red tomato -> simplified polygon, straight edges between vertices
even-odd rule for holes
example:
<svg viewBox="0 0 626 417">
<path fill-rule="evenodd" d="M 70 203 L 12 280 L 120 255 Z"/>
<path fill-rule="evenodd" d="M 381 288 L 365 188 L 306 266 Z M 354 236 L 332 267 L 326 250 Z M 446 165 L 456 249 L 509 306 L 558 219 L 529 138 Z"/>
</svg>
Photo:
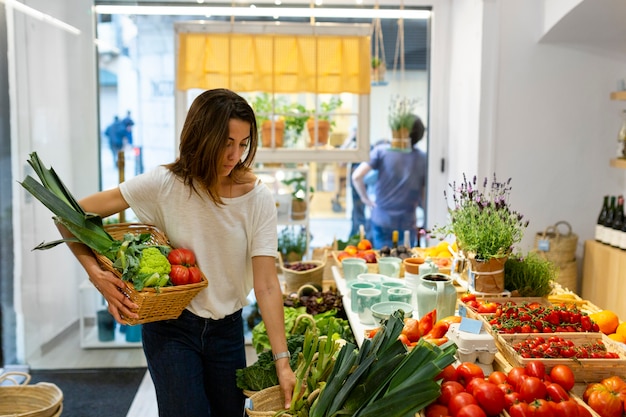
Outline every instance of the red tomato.
<svg viewBox="0 0 626 417">
<path fill-rule="evenodd" d="M 579 417 L 578 404 L 575 400 L 567 400 L 563 401 L 553 404 L 552 407 L 555 417 Z"/>
<path fill-rule="evenodd" d="M 457 376 L 456 375 L 456 368 L 452 365 L 447 365 L 442 371 L 435 379 L 437 380 L 442 379 L 444 382 L 449 381 L 456 381 Z"/>
<path fill-rule="evenodd" d="M 530 415 L 529 411 L 528 410 L 528 404 L 525 402 L 518 402 L 510 407 L 508 411 L 511 417 L 529 417 Z"/>
<path fill-rule="evenodd" d="M 449 416 L 449 412 L 447 407 L 443 405 L 434 403 L 426 407 L 425 412 L 425 417 L 445 417 Z"/>
<path fill-rule="evenodd" d="M 562 386 L 557 383 L 548 383 L 546 386 L 547 397 L 552 401 L 558 403 L 564 401 L 566 401 L 570 399 L 568 394 L 566 390 Z"/>
<path fill-rule="evenodd" d="M 419 340 L 421 335 L 419 327 L 419 320 L 411 318 L 405 318 L 404 325 L 401 333 L 405 334 L 410 342 L 415 342 Z"/>
<path fill-rule="evenodd" d="M 455 415 L 455 417 L 486 417 L 486 414 L 484 410 L 479 406 L 475 404 L 470 404 L 461 408 Z"/>
<path fill-rule="evenodd" d="M 477 404 L 476 399 L 470 394 L 466 392 L 461 392 L 456 394 L 451 397 L 448 404 L 448 409 L 451 416 L 456 416 L 459 410 L 465 406 L 471 404 Z"/>
<path fill-rule="evenodd" d="M 506 383 L 507 381 L 507 376 L 504 372 L 498 371 L 493 371 L 488 377 L 488 381 L 497 385 L 499 384 Z"/>
<path fill-rule="evenodd" d="M 497 385 L 487 381 L 477 385 L 474 389 L 473 394 L 481 408 L 483 409 L 488 416 L 495 416 L 501 413 L 505 406 L 505 394 L 499 389 Z M 478 379 L 474 379 L 473 381 Z"/>
<path fill-rule="evenodd" d="M 460 392 L 464 392 L 465 390 L 463 386 L 459 383 L 455 381 L 446 381 L 441 384 L 441 393 L 437 401 L 439 403 L 443 405 L 448 406 L 451 397 L 456 394 Z"/>
<path fill-rule="evenodd" d="M 573 372 L 569 366 L 562 364 L 558 364 L 560 365 L 556 365 L 551 369 L 549 374 L 552 381 L 562 386 L 566 391 L 570 391 L 574 387 L 575 380 Z"/>
<path fill-rule="evenodd" d="M 469 301 L 477 300 L 476 299 L 476 295 L 468 292 L 466 293 L 464 293 L 461 297 L 461 301 L 465 303 L 466 303 Z"/>
<path fill-rule="evenodd" d="M 549 402 L 544 399 L 538 399 L 528 404 L 528 412 L 530 417 L 553 417 L 553 412 L 552 407 Z"/>
<path fill-rule="evenodd" d="M 618 395 L 608 390 L 608 388 L 601 384 L 596 384 L 600 386 L 595 388 L 589 395 L 587 399 L 587 404 L 595 411 L 603 417 L 621 417 L 623 413 L 623 404 Z"/>
<path fill-rule="evenodd" d="M 511 391 L 511 392 L 505 394 L 505 409 L 509 409 L 514 405 L 522 401 L 520 399 L 519 393 L 515 391 Z"/>
<path fill-rule="evenodd" d="M 189 270 L 189 283 L 191 284 L 198 283 L 202 281 L 202 276 L 201 272 L 198 267 L 192 266 L 188 268 Z"/>
<path fill-rule="evenodd" d="M 480 385 L 487 383 L 488 381 L 482 378 L 473 378 L 466 384 L 465 389 L 465 391 L 475 396 L 475 389 Z"/>
<path fill-rule="evenodd" d="M 545 399 L 546 395 L 547 389 L 544 383 L 540 379 L 536 377 L 529 376 L 524 378 L 520 384 L 517 389 L 520 395 L 520 399 L 529 403 L 535 400 L 540 399 Z"/>
<path fill-rule="evenodd" d="M 170 274 L 169 274 L 172 284 L 176 286 L 181 285 L 185 285 L 189 283 L 190 275 L 189 270 L 186 266 L 177 264 L 172 264 Z"/>
<path fill-rule="evenodd" d="M 545 366 L 543 362 L 538 360 L 532 360 L 534 361 L 529 361 L 525 366 L 527 375 L 536 377 L 540 379 L 543 379 L 545 375 Z"/>
<path fill-rule="evenodd" d="M 592 415 L 588 408 L 582 405 L 583 404 L 578 404 L 578 417 L 592 417 Z"/>
<path fill-rule="evenodd" d="M 614 376 L 603 379 L 601 382 L 601 384 L 608 388 L 611 391 L 616 393 L 620 398 L 623 402 L 626 401 L 626 383 L 623 379 L 618 376 Z"/>
<path fill-rule="evenodd" d="M 526 371 L 524 367 L 516 366 L 518 367 L 513 367 L 508 373 L 507 377 L 508 383 L 512 385 L 513 387 L 517 387 L 518 382 L 519 383 L 521 376 L 526 375 Z"/>
<path fill-rule="evenodd" d="M 194 253 L 191 250 L 183 248 L 178 248 L 170 251 L 168 255 L 168 261 L 173 265 L 177 265 L 194 266 L 196 262 Z"/>
<path fill-rule="evenodd" d="M 470 362 L 462 362 L 456 369 L 457 379 L 462 385 L 466 386 L 469 381 L 474 378 L 484 379 L 484 374 L 483 370 L 479 366 L 474 363 Z"/>
</svg>

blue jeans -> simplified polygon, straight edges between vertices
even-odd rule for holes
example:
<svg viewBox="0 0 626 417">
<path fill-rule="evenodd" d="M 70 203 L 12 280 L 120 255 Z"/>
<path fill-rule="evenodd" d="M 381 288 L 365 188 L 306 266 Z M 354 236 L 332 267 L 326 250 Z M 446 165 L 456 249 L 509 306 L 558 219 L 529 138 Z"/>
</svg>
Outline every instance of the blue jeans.
<svg viewBox="0 0 626 417">
<path fill-rule="evenodd" d="M 240 310 L 220 320 L 204 319 L 184 310 L 179 319 L 148 323 L 142 326 L 143 347 L 147 360 L 148 368 L 155 386 L 160 417 L 242 417 L 244 412 L 244 394 L 236 385 L 236 370 L 246 366 L 242 311 Z"/>
</svg>

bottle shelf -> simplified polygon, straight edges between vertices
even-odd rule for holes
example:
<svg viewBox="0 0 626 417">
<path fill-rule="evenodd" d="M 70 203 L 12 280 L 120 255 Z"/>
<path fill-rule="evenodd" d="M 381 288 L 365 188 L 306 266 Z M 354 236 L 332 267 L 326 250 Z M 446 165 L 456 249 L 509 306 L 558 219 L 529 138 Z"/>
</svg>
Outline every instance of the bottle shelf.
<svg viewBox="0 0 626 417">
<path fill-rule="evenodd" d="M 626 169 L 626 159 L 620 158 L 615 158 L 610 160 L 610 166 L 613 167 L 617 168 Z"/>
<path fill-rule="evenodd" d="M 610 96 L 611 100 L 622 100 L 626 101 L 626 91 L 617 91 L 615 92 L 611 92 Z"/>
</svg>

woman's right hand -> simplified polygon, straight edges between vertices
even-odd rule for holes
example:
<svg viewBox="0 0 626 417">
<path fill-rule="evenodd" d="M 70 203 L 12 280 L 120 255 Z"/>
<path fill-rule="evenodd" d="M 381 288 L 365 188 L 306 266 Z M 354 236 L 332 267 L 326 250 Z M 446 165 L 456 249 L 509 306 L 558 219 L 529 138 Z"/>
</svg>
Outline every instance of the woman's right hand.
<svg viewBox="0 0 626 417">
<path fill-rule="evenodd" d="M 110 271 L 99 269 L 89 273 L 89 279 L 99 292 L 103 295 L 107 302 L 109 311 L 118 323 L 125 324 L 125 318 L 138 318 L 136 311 L 138 306 L 122 292 L 126 285 L 123 281 Z"/>
</svg>

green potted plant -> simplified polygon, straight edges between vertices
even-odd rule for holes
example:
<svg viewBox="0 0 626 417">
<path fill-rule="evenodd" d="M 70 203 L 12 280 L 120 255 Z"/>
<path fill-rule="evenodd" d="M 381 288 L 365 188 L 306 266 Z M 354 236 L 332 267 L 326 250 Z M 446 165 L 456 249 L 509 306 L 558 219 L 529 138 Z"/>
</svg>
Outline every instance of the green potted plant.
<svg viewBox="0 0 626 417">
<path fill-rule="evenodd" d="M 255 95 L 250 104 L 254 111 L 256 117 L 258 130 L 261 137 L 261 142 L 263 147 L 271 147 L 272 129 L 274 129 L 275 143 L 275 147 L 282 147 L 284 141 L 285 121 L 281 119 L 272 121 L 271 116 L 279 109 L 285 107 L 280 98 L 275 100 L 273 96 L 263 91 L 262 93 Z"/>
<path fill-rule="evenodd" d="M 371 71 L 372 69 L 371 78 L 371 82 L 376 83 L 383 82 L 385 77 L 386 68 L 384 62 L 378 57 L 372 57 L 371 64 Z"/>
<path fill-rule="evenodd" d="M 455 181 L 449 186 L 452 190 L 451 197 L 444 191 L 446 201 L 450 197 L 453 202 L 449 202 L 449 223 L 443 226 L 436 226 L 433 230 L 434 234 L 443 237 L 454 235 L 460 251 L 470 262 L 469 284 L 472 289 L 479 292 L 496 293 L 504 291 L 504 265 L 515 244 L 521 241 L 524 231 L 528 225 L 521 214 L 511 209 L 509 201 L 511 179 L 505 182 L 498 182 L 494 173 L 490 186 L 486 177 L 482 184 L 482 188 L 478 186 L 476 176 L 469 182 L 464 173 L 463 181 L 458 187 Z"/>
<path fill-rule="evenodd" d="M 291 103 L 285 106 L 281 110 L 284 115 L 286 136 L 290 139 L 291 142 L 295 143 L 302 134 L 310 115 L 305 106 L 298 103 Z"/>
<path fill-rule="evenodd" d="M 512 255 L 508 258 L 505 265 L 505 288 L 515 295 L 523 297 L 544 297 L 550 294 L 553 283 L 556 279 L 558 274 L 558 268 L 553 263 L 534 252 L 530 252 L 526 257 L 521 254 Z"/>
<path fill-rule="evenodd" d="M 302 260 L 307 248 L 307 230 L 303 227 L 288 226 L 281 229 L 278 234 L 278 249 L 284 261 L 291 262 Z"/>
<path fill-rule="evenodd" d="M 307 202 L 307 194 L 306 179 L 302 174 L 282 181 L 282 183 L 290 187 L 292 191 L 291 193 L 292 197 L 291 218 L 294 220 L 302 220 L 306 218 Z M 314 191 L 314 187 L 310 186 L 308 187 L 309 199 L 310 200 Z"/>
<path fill-rule="evenodd" d="M 395 148 L 411 148 L 411 142 L 409 138 L 409 134 L 413 126 L 415 119 L 414 109 L 417 102 L 417 99 L 410 99 L 406 97 L 394 96 L 389 107 L 388 120 L 388 124 L 392 132 L 392 142 L 391 146 Z"/>
<path fill-rule="evenodd" d="M 335 122 L 330 120 L 331 113 L 340 108 L 343 102 L 339 96 L 333 96 L 327 101 L 320 103 L 320 113 L 314 117 L 308 118 L 307 125 L 310 138 L 310 145 L 314 147 L 316 134 L 315 130 L 317 124 L 317 143 L 324 146 L 328 141 L 330 131 L 335 124 Z M 314 109 L 310 111 L 314 116 L 317 110 Z"/>
</svg>

